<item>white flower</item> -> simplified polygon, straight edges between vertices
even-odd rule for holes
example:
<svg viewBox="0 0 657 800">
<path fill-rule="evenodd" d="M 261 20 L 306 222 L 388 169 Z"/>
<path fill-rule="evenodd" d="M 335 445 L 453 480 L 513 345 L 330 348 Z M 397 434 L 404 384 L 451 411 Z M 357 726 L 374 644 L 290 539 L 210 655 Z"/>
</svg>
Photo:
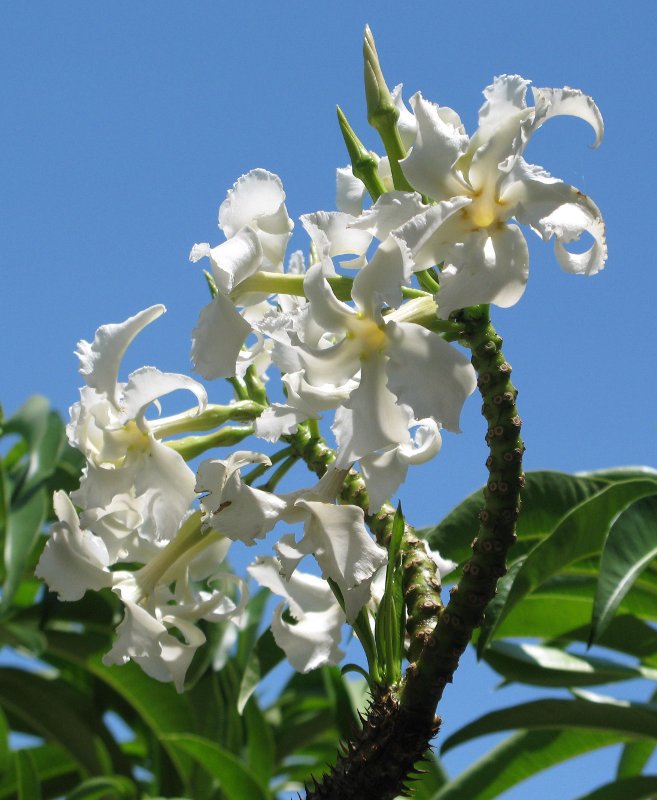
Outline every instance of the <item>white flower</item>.
<svg viewBox="0 0 657 800">
<path fill-rule="evenodd" d="M 118 375 L 122 358 L 131 341 L 144 327 L 163 313 L 165 307 L 158 305 L 147 309 L 121 323 L 100 326 L 92 343 L 80 340 L 77 351 L 81 372 L 87 384 L 80 392 L 81 400 L 71 408 L 71 420 L 67 428 L 69 441 L 87 457 L 88 464 L 79 490 L 73 494 L 73 500 L 85 509 L 106 509 L 118 495 L 122 495 L 133 511 L 141 517 L 138 527 L 140 536 L 152 541 L 167 541 L 173 536 L 195 495 L 193 474 L 180 455 L 157 439 L 165 434 L 169 418 L 147 420 L 146 413 L 152 405 L 159 409 L 159 398 L 180 388 L 190 391 L 196 396 L 198 407 L 187 412 L 190 417 L 202 411 L 208 401 L 205 389 L 197 382 L 184 375 L 161 372 L 153 367 L 143 367 L 130 374 L 127 384 L 119 382 Z"/>
<path fill-rule="evenodd" d="M 280 564 L 273 558 L 260 557 L 246 569 L 259 583 L 284 599 L 275 609 L 271 626 L 275 641 L 284 651 L 293 668 L 299 672 L 305 673 L 325 664 L 338 664 L 345 654 L 339 647 L 341 636 L 341 627 L 346 618 L 326 582 L 320 578 L 306 573 L 295 572 L 288 580 L 284 580 L 279 573 Z M 292 624 L 283 619 L 283 611 L 287 603 L 290 613 L 296 622 Z"/>
<path fill-rule="evenodd" d="M 410 98 L 418 129 L 410 154 L 399 164 L 414 189 L 436 202 L 395 231 L 412 251 L 416 270 L 442 263 L 438 300 L 440 316 L 446 317 L 455 309 L 481 303 L 492 303 L 505 307 L 515 304 L 524 291 L 528 274 L 528 250 L 523 234 L 511 220 L 530 225 L 545 241 L 554 236 L 556 256 L 564 271 L 591 275 L 603 268 L 607 255 L 604 226 L 598 207 L 587 196 L 522 159 L 523 151 L 535 131 L 549 118 L 561 114 L 577 116 L 590 123 L 596 134 L 595 147 L 603 137 L 603 122 L 593 99 L 574 89 L 533 89 L 535 106 L 527 106 L 525 96 L 529 82 L 518 76 L 499 76 L 484 92 L 486 100 L 479 113 L 479 129 L 469 140 L 458 115 L 451 109 L 426 101 L 419 93 Z M 585 231 L 593 237 L 593 245 L 584 253 L 569 253 L 563 245 L 578 239 Z"/>
<path fill-rule="evenodd" d="M 341 386 L 360 372 L 360 382 L 340 408 L 350 409 L 351 414 L 337 414 L 333 428 L 339 443 L 338 466 L 342 467 L 371 453 L 409 443 L 408 424 L 411 417 L 419 419 L 431 416 L 449 430 L 458 431 L 461 406 L 476 386 L 474 370 L 464 355 L 437 335 L 416 324 L 404 321 L 409 304 L 384 316 L 381 312 L 384 302 L 397 307 L 401 302 L 401 285 L 408 281 L 412 267 L 408 260 L 405 246 L 391 234 L 379 247 L 374 257 L 358 274 L 353 285 L 352 295 L 356 305 L 355 309 L 337 299 L 325 278 L 322 264 L 313 265 L 306 274 L 305 287 L 312 315 L 324 329 L 331 332 L 338 340 L 334 345 L 315 349 L 300 341 L 295 348 L 307 383 L 316 387 L 330 385 Z"/>
<path fill-rule="evenodd" d="M 208 256 L 218 292 L 213 301 L 202 310 L 198 324 L 193 333 L 192 360 L 196 371 L 207 379 L 234 376 L 242 345 L 253 328 L 228 297 L 237 291 L 240 284 L 258 271 L 282 272 L 285 252 L 293 227 L 285 206 L 285 193 L 279 177 L 260 168 L 239 177 L 219 209 L 219 226 L 226 236 L 225 242 L 212 249 L 208 243 L 195 244 L 190 254 L 192 263 Z M 240 294 L 239 301 L 242 305 L 253 306 L 266 298 L 261 294 Z M 242 368 L 248 364 L 242 359 Z"/>
</svg>

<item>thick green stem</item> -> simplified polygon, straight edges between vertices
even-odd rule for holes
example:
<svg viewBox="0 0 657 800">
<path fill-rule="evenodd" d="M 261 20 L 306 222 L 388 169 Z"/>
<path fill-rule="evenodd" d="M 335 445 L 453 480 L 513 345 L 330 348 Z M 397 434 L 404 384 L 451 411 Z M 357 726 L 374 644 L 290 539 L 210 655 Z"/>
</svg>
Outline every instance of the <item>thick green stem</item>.
<svg viewBox="0 0 657 800">
<path fill-rule="evenodd" d="M 497 581 L 506 571 L 506 555 L 515 538 L 515 527 L 520 507 L 520 493 L 525 480 L 522 471 L 523 444 L 520 435 L 520 420 L 515 405 L 516 391 L 510 380 L 511 369 L 501 350 L 502 341 L 490 323 L 488 308 L 479 306 L 458 312 L 453 318 L 462 326 L 462 340 L 470 349 L 484 403 L 482 410 L 488 424 L 486 439 L 490 452 L 487 462 L 489 478 L 484 494 L 485 505 L 480 514 L 480 526 L 473 544 L 473 556 L 465 566 L 463 576 L 421 650 L 412 659 L 401 686 L 374 696 L 362 729 L 347 746 L 329 775 L 308 790 L 307 799 L 355 800 L 365 798 L 391 800 L 404 791 L 414 765 L 423 757 L 441 721 L 434 711 L 475 629 L 481 622 L 485 607 L 495 594 Z"/>
</svg>

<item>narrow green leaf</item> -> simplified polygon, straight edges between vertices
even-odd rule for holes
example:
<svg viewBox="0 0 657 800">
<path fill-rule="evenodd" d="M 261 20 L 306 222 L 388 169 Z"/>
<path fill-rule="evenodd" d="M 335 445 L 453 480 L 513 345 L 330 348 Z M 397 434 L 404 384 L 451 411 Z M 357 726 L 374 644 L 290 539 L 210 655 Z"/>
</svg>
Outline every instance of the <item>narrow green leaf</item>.
<svg viewBox="0 0 657 800">
<path fill-rule="evenodd" d="M 9 739 L 10 729 L 5 714 L 0 706 L 0 776 L 7 770 L 10 760 Z"/>
<path fill-rule="evenodd" d="M 264 676 L 286 658 L 284 653 L 275 642 L 271 629 L 267 629 L 258 640 L 247 661 L 244 670 L 239 691 L 237 707 L 241 715 L 247 702 Z"/>
<path fill-rule="evenodd" d="M 68 787 L 76 785 L 79 781 L 79 768 L 59 745 L 45 744 L 36 747 L 30 748 L 29 752 L 45 793 L 49 796 L 58 796 Z M 0 773 L 0 800 L 16 800 L 18 793 L 17 772 L 15 754 L 11 756 L 7 769 Z"/>
<path fill-rule="evenodd" d="M 644 741 L 641 740 L 628 743 L 621 752 L 617 769 L 616 776 L 618 779 L 630 777 L 641 774 L 644 768 L 650 759 L 657 745 L 651 741 Z M 657 689 L 655 689 L 652 694 L 649 702 L 654 703 L 657 701 Z"/>
<path fill-rule="evenodd" d="M 19 586 L 32 551 L 39 537 L 41 529 L 45 520 L 49 504 L 44 488 L 32 494 L 23 504 L 11 509 L 7 519 L 4 549 L 5 578 L 2 590 L 2 599 L 0 603 L 0 609 L 5 610 L 10 607 L 13 598 Z"/>
<path fill-rule="evenodd" d="M 269 800 L 269 793 L 265 791 L 251 773 L 248 767 L 234 755 L 213 742 L 202 737 L 189 734 L 168 734 L 162 738 L 172 747 L 188 755 L 203 766 L 219 783 L 221 789 L 232 800 Z"/>
<path fill-rule="evenodd" d="M 625 745 L 620 756 L 616 775 L 618 779 L 630 777 L 641 773 L 650 759 L 656 748 L 657 744 L 653 741 L 634 741 Z"/>
<path fill-rule="evenodd" d="M 41 800 L 42 795 L 40 778 L 29 749 L 27 750 L 20 750 L 15 753 L 16 770 L 17 780 L 17 800 Z"/>
<path fill-rule="evenodd" d="M 489 614 L 489 627 L 482 635 L 482 646 L 492 638 L 498 625 L 520 601 L 558 572 L 573 562 L 600 551 L 611 525 L 618 515 L 639 499 L 654 494 L 655 481 L 651 479 L 636 479 L 608 485 L 593 496 L 582 502 L 568 513 L 549 537 L 541 541 L 530 553 L 516 575 L 505 603 L 495 617 Z"/>
<path fill-rule="evenodd" d="M 598 685 L 633 679 L 646 678 L 657 681 L 657 671 L 622 665 L 608 659 L 589 656 L 577 656 L 556 648 L 527 644 L 520 644 L 504 641 L 490 643 L 484 654 L 484 660 L 507 681 L 524 683 L 538 686 L 569 687 Z"/>
<path fill-rule="evenodd" d="M 616 611 L 621 601 L 641 573 L 657 555 L 657 494 L 641 499 L 626 509 L 615 521 L 610 530 L 602 553 L 599 576 L 593 610 L 590 639 L 590 643 L 597 641 Z"/>
<path fill-rule="evenodd" d="M 483 735 L 518 728 L 531 730 L 542 729 L 581 729 L 614 732 L 621 737 L 644 739 L 657 739 L 657 706 L 613 700 L 589 694 L 585 700 L 581 695 L 572 700 L 555 699 L 534 701 L 488 713 L 457 731 L 444 741 L 441 752 L 446 752 L 460 744 Z"/>
<path fill-rule="evenodd" d="M 68 794 L 66 800 L 131 800 L 137 797 L 137 788 L 134 782 L 123 776 L 117 776 L 109 775 L 86 780 Z"/>
<path fill-rule="evenodd" d="M 623 741 L 623 738 L 612 732 L 552 729 L 524 731 L 514 734 L 491 750 L 433 795 L 432 800 L 493 800 L 512 787 L 551 767 L 585 753 Z"/>
<path fill-rule="evenodd" d="M 248 751 L 248 761 L 251 771 L 264 790 L 268 790 L 269 783 L 274 775 L 275 767 L 275 744 L 273 731 L 269 723 L 263 714 L 254 697 L 252 697 L 246 705 L 244 711 L 244 717 L 246 725 L 246 735 Z"/>
<path fill-rule="evenodd" d="M 347 681 L 337 666 L 326 666 L 321 668 L 326 694 L 334 709 L 337 728 L 340 737 L 345 738 L 353 735 L 360 726 L 357 714 L 352 701 L 352 696 L 347 686 Z"/>
<path fill-rule="evenodd" d="M 272 596 L 269 590 L 263 588 L 250 597 L 244 613 L 245 617 L 240 632 L 237 645 L 237 660 L 243 671 L 258 640 L 258 633 L 261 628 L 262 622 L 268 599 Z"/>
<path fill-rule="evenodd" d="M 653 800 L 657 794 L 657 776 L 649 775 L 651 776 L 636 776 L 616 781 L 601 787 L 594 791 L 580 796 L 577 800 Z"/>
</svg>

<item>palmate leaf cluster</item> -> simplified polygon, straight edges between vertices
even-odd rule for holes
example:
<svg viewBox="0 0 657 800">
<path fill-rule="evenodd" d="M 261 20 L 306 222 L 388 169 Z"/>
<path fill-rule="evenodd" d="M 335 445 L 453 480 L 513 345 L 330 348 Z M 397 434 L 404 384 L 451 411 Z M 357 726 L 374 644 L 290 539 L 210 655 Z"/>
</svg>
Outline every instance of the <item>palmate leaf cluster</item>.
<svg viewBox="0 0 657 800">
<path fill-rule="evenodd" d="M 3 547 L 0 634 L 9 654 L 0 667 L 0 798 L 181 798 L 233 800 L 283 797 L 300 788 L 332 761 L 340 738 L 353 731 L 366 700 L 363 682 L 348 680 L 335 667 L 277 680 L 264 694 L 256 688 L 284 658 L 267 627 L 268 593 L 263 590 L 251 599 L 247 623 L 235 638 L 222 624 L 206 626 L 207 643 L 193 661 L 184 695 L 147 677 L 135 664 L 110 668 L 101 663 L 121 612 L 111 592 L 89 593 L 77 603 L 60 603 L 32 576 L 52 513 L 50 498 L 54 488 L 74 489 L 82 466 L 77 453 L 68 447 L 62 421 L 44 398 L 34 397 L 2 425 L 0 525 Z M 506 681 L 538 686 L 535 701 L 488 713 L 439 743 L 445 751 L 486 733 L 509 732 L 509 737 L 460 775 L 449 781 L 436 757 L 424 764 L 426 771 L 415 783 L 415 796 L 423 800 L 494 798 L 543 769 L 609 745 L 622 744 L 617 780 L 585 798 L 648 798 L 657 794 L 657 776 L 643 773 L 657 744 L 657 704 L 619 701 L 613 697 L 614 681 L 644 680 L 647 698 L 657 677 L 657 568 L 657 472 L 643 467 L 574 475 L 551 472 L 529 472 L 512 561 L 478 636 L 478 654 Z M 461 565 L 467 560 L 482 498 L 475 492 L 438 525 L 421 533 L 444 556 Z M 554 688 L 568 688 L 571 695 L 554 697 Z"/>
</svg>

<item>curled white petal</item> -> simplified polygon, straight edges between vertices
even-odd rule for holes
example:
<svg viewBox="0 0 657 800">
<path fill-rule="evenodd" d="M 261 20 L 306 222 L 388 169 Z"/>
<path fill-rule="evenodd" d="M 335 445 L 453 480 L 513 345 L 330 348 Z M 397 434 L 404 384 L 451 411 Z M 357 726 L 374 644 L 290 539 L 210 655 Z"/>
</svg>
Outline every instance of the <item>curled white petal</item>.
<svg viewBox="0 0 657 800">
<path fill-rule="evenodd" d="M 209 380 L 221 377 L 231 377 L 235 375 L 237 360 L 242 346 L 252 328 L 226 296 L 218 292 L 210 304 L 202 309 L 198 323 L 192 334 L 192 360 L 195 371 Z"/>
<path fill-rule="evenodd" d="M 80 362 L 80 371 L 87 385 L 106 395 L 110 400 L 115 403 L 119 367 L 125 351 L 137 334 L 151 322 L 163 314 L 166 310 L 163 305 L 154 305 L 120 323 L 99 326 L 92 344 L 82 339 L 78 344 L 76 352 Z"/>
<path fill-rule="evenodd" d="M 60 600 L 69 601 L 80 600 L 88 589 L 97 591 L 112 584 L 112 576 L 108 568 L 110 561 L 107 549 L 101 538 L 86 530 L 81 529 L 76 511 L 65 492 L 57 490 L 53 499 L 54 509 L 59 521 L 53 525 L 52 532 L 35 570 L 35 575 L 45 581 L 51 590 L 57 592 Z"/>
</svg>

